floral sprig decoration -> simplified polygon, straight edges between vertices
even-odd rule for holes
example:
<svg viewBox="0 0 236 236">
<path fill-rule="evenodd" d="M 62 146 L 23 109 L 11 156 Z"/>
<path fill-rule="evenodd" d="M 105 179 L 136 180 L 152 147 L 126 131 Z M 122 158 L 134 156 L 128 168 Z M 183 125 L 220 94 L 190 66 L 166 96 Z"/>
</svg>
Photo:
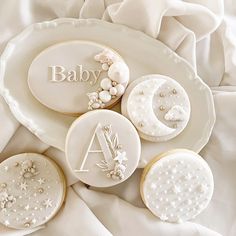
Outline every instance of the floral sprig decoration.
<svg viewBox="0 0 236 236">
<path fill-rule="evenodd" d="M 111 152 L 113 160 L 112 164 L 108 164 L 106 160 L 102 160 L 101 163 L 100 163 L 96 165 L 102 169 L 102 171 L 107 171 L 107 177 L 111 178 L 115 180 L 120 180 L 124 179 L 124 173 L 126 169 L 126 164 L 124 163 L 128 160 L 126 156 L 126 152 L 122 151 L 122 147 L 119 143 L 118 136 L 117 134 L 112 135 L 112 129 L 111 125 L 103 126 L 103 130 L 105 138 Z"/>
</svg>

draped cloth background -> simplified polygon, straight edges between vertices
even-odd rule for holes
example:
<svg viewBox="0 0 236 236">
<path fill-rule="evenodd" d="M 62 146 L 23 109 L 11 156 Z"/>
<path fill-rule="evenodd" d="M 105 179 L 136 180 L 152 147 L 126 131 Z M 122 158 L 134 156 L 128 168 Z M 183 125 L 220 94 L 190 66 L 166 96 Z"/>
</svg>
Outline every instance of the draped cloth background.
<svg viewBox="0 0 236 236">
<path fill-rule="evenodd" d="M 43 0 L 0 0 L 0 53 L 2 52 L 7 42 L 24 28 L 32 23 L 61 17 L 94 18 L 125 25 L 144 32 L 150 36 L 160 40 L 185 59 L 191 63 L 201 78 L 211 87 L 214 97 L 217 119 L 210 141 L 201 153 L 211 167 L 215 178 L 215 189 L 212 201 L 207 209 L 193 221 L 181 224 L 171 224 L 162 222 L 151 214 L 144 206 L 139 195 L 139 182 L 141 170 L 137 170 L 132 177 L 122 184 L 112 188 L 102 189 L 88 188 L 74 178 L 65 162 L 65 157 L 63 153 L 41 142 L 24 127 L 19 124 L 13 116 L 2 98 L 0 98 L 0 161 L 14 154 L 25 152 L 34 152 L 43 153 L 55 159 L 63 168 L 68 180 L 68 192 L 65 203 L 57 216 L 44 226 L 31 230 L 11 230 L 0 225 L 0 235 L 23 235 L 30 234 L 34 236 L 66 236 L 80 235 L 85 236 L 104 236 L 111 235 L 124 236 L 128 235 L 193 236 L 215 236 L 219 235 L 230 236 L 236 235 L 236 137 L 236 105 L 236 5 L 233 0 L 122 0 Z"/>
</svg>

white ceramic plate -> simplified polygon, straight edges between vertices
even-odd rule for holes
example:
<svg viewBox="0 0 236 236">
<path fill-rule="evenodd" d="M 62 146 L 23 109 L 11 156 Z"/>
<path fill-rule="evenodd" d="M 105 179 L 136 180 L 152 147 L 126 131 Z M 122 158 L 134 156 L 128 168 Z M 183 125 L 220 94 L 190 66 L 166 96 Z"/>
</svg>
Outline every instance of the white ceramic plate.
<svg viewBox="0 0 236 236">
<path fill-rule="evenodd" d="M 71 40 L 91 40 L 103 44 L 116 50 L 125 60 L 130 68 L 131 76 L 131 81 L 146 74 L 152 74 L 156 73 L 166 75 L 172 77 L 184 87 L 190 98 L 192 112 L 190 121 L 184 131 L 175 138 L 170 141 L 162 143 L 153 143 L 142 140 L 142 150 L 140 167 L 144 166 L 148 161 L 161 152 L 175 148 L 186 148 L 194 151 L 199 152 L 207 142 L 210 136 L 215 120 L 215 116 L 213 100 L 210 89 L 195 73 L 191 66 L 184 60 L 158 40 L 153 39 L 142 33 L 123 26 L 92 19 L 88 20 L 68 19 L 58 19 L 53 21 L 34 24 L 26 29 L 14 39 L 10 41 L 1 57 L 1 64 L 0 73 L 1 85 L 0 83 L 1 92 L 16 118 L 44 142 L 61 150 L 64 150 L 65 138 L 70 125 L 75 118 L 65 115 L 60 114 L 47 108 L 38 102 L 33 96 L 28 88 L 27 77 L 29 67 L 33 59 L 44 49 L 54 44 Z M 119 110 L 119 105 L 114 109 Z"/>
</svg>

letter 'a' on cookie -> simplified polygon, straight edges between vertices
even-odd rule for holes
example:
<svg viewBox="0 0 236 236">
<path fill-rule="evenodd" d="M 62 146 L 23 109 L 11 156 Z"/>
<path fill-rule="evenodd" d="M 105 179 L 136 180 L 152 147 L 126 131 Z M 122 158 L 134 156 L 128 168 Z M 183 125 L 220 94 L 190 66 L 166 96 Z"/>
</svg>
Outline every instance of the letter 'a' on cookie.
<svg viewBox="0 0 236 236">
<path fill-rule="evenodd" d="M 193 219 L 207 207 L 212 197 L 214 188 L 214 182 L 211 170 L 206 161 L 196 153 L 185 149 L 176 149 L 162 154 L 151 161 L 145 168 L 142 175 L 140 186 L 140 190 L 143 201 L 149 210 L 163 221 L 174 223 L 181 223 Z"/>
<path fill-rule="evenodd" d="M 191 109 L 190 102 L 187 94 L 182 86 L 172 78 L 162 75 L 152 74 L 150 75 L 146 75 L 135 80 L 129 85 L 122 99 L 122 114 L 128 118 L 134 125 L 138 131 L 140 137 L 148 141 L 159 142 L 171 140 L 181 133 L 186 127 L 189 121 Z"/>
<path fill-rule="evenodd" d="M 23 153 L 10 157 L 1 163 L 0 164 L 0 223 L 10 228 L 20 229 L 33 228 L 46 223 L 56 215 L 64 201 L 66 190 L 66 182 L 62 171 L 56 163 L 44 155 L 33 153 Z"/>
<path fill-rule="evenodd" d="M 81 116 L 73 123 L 68 132 L 66 140 L 66 155 L 67 161 L 73 172 L 76 177 L 83 182 L 89 185 L 97 187 L 109 187 L 121 183 L 131 176 L 137 167 L 140 159 L 141 149 L 140 138 L 135 128 L 129 120 L 117 112 L 103 109 L 105 110 L 101 110 L 91 111 Z"/>
<path fill-rule="evenodd" d="M 28 73 L 28 82 L 29 88 L 33 96 L 43 105 L 55 111 L 66 114 L 73 115 L 82 114 L 94 109 L 110 108 L 118 102 L 124 93 L 129 82 L 129 69 L 125 61 L 117 52 L 110 48 L 95 42 L 76 40 L 56 44 L 47 48 L 37 55 L 31 64 Z"/>
</svg>

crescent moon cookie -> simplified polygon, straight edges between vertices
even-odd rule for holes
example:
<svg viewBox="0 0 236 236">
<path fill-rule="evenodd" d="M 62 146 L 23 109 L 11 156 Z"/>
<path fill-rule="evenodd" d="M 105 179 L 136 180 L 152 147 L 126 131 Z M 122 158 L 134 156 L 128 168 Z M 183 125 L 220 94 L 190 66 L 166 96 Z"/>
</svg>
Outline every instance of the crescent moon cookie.
<svg viewBox="0 0 236 236">
<path fill-rule="evenodd" d="M 147 207 L 154 215 L 158 216 L 161 220 L 176 223 L 180 223 L 194 218 L 204 210 L 208 205 L 212 197 L 214 186 L 213 175 L 208 165 L 204 159 L 194 152 L 182 149 L 177 149 L 166 153 L 159 156 L 149 163 L 145 168 L 142 175 L 140 189 L 142 198 Z"/>
<path fill-rule="evenodd" d="M 59 210 L 64 200 L 65 196 L 66 187 L 64 175 L 58 166 L 48 158 L 40 154 L 32 153 L 26 153 L 13 156 L 0 163 L 0 223 L 1 223 L 8 227 L 17 229 L 32 228 L 43 224 L 49 221 Z"/>
<path fill-rule="evenodd" d="M 89 112 L 79 117 L 72 125 L 69 130 L 66 140 L 66 155 L 68 163 L 77 178 L 86 184 L 97 187 L 109 187 L 120 183 L 127 179 L 136 170 L 140 157 L 141 149 L 140 138 L 135 128 L 129 120 L 117 112 L 106 110 L 98 110 Z"/>
<path fill-rule="evenodd" d="M 51 46 L 43 51 L 35 58 L 30 66 L 28 73 L 28 83 L 30 90 L 36 99 L 41 103 L 51 109 L 61 113 L 72 114 L 81 114 L 91 110 L 103 108 L 109 108 L 116 104 L 124 93 L 129 81 L 129 69 L 125 62 L 117 52 L 109 48 L 94 42 L 86 41 L 70 41 Z"/>
<path fill-rule="evenodd" d="M 131 83 L 127 89 L 125 94 L 122 99 L 122 114 L 129 118 L 136 128 L 143 139 L 154 142 L 167 141 L 175 137 L 183 131 L 187 124 L 190 118 L 190 102 L 187 94 L 182 86 L 174 80 L 169 77 L 161 75 L 154 74 L 152 75 L 147 75 L 140 78 Z"/>
</svg>

